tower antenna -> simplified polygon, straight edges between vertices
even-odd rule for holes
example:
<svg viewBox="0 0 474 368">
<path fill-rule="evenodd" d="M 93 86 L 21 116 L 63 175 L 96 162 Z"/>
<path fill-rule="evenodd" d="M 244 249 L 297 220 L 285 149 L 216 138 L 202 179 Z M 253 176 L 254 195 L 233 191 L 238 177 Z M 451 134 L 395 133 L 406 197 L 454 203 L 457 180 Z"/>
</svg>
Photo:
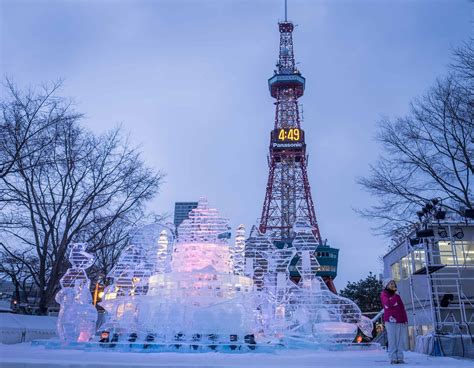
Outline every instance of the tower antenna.
<svg viewBox="0 0 474 368">
<path fill-rule="evenodd" d="M 285 0 L 285 22 L 287 22 L 287 0 Z"/>
</svg>

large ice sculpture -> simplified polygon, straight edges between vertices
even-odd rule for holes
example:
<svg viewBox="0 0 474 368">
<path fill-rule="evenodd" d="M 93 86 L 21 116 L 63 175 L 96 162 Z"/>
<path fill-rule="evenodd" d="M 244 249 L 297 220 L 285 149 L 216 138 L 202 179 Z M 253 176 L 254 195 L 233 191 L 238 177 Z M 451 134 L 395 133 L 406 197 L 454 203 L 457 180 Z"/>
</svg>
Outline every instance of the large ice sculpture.
<svg viewBox="0 0 474 368">
<path fill-rule="evenodd" d="M 352 342 L 356 335 L 359 325 L 367 332 L 370 328 L 357 305 L 350 300 L 336 295 L 329 291 L 322 279 L 316 275 L 319 266 L 315 254 L 318 245 L 312 233 L 311 227 L 303 221 L 298 221 L 294 228 L 295 237 L 290 244 L 279 244 L 266 235 L 260 233 L 257 227 L 253 228 L 250 236 L 246 253 L 247 263 L 254 265 L 250 272 L 259 290 L 261 303 L 258 308 L 261 314 L 265 332 L 270 337 L 280 337 L 290 345 L 295 341 L 320 344 L 347 343 Z M 290 267 L 295 267 L 301 277 L 297 283 L 290 279 Z"/>
<path fill-rule="evenodd" d="M 61 340 L 65 342 L 85 342 L 89 341 L 96 331 L 97 313 L 96 309 L 92 304 L 92 300 L 90 290 L 90 281 L 85 271 L 88 268 L 94 263 L 94 259 L 92 255 L 86 252 L 87 247 L 87 243 L 74 243 L 70 245 L 69 260 L 72 266 L 60 280 L 61 289 L 57 294 L 55 299 L 60 305 L 60 310 L 58 318 L 57 327 L 58 334 Z"/>
<path fill-rule="evenodd" d="M 170 227 L 154 224 L 135 230 L 128 245 L 108 277 L 113 281 L 106 289 L 101 305 L 107 312 L 106 322 L 100 327 L 100 341 L 114 346 L 121 343 L 127 346 L 133 343 L 146 347 L 150 345 L 192 349 L 226 346 L 232 348 L 258 346 L 313 346 L 352 342 L 356 335 L 358 326 L 365 331 L 371 330 L 371 323 L 361 315 L 359 308 L 351 301 L 333 294 L 316 274 L 319 266 L 315 254 L 318 246 L 311 227 L 304 221 L 297 221 L 293 230 L 295 236 L 288 244 L 274 240 L 254 227 L 246 243 L 244 225 L 237 227 L 235 242 L 229 241 L 230 236 L 228 220 L 220 216 L 216 209 L 210 208 L 206 200 L 202 199 L 178 229 L 178 239 Z M 297 271 L 298 277 L 289 277 Z"/>
<path fill-rule="evenodd" d="M 236 249 L 228 244 L 229 232 L 228 220 L 220 216 L 216 209 L 210 208 L 206 200 L 201 199 L 197 208 L 191 211 L 188 219 L 184 220 L 178 230 L 179 237 L 173 245 L 173 239 L 168 237 L 169 231 L 163 228 L 148 244 L 140 244 L 136 241 L 131 243 L 125 251 L 110 276 L 114 281 L 105 291 L 104 300 L 101 304 L 108 313 L 108 319 L 102 328 L 118 338 L 151 341 L 156 343 L 183 342 L 187 341 L 195 346 L 205 342 L 214 344 L 244 341 L 245 337 L 252 334 L 257 325 L 254 312 L 255 308 L 252 279 L 241 274 L 243 260 L 241 239 Z M 155 259 L 146 255 L 159 254 Z M 155 244 L 155 249 L 149 249 L 149 244 Z M 168 249 L 172 249 L 171 257 L 168 257 Z M 239 265 L 236 271 L 232 264 Z"/>
</svg>

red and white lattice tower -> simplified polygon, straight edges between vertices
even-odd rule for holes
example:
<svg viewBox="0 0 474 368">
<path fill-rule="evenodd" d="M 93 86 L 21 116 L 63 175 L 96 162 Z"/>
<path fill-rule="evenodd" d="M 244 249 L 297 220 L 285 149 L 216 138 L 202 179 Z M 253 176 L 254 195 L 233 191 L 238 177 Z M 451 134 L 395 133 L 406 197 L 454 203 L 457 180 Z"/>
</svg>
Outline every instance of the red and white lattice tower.
<svg viewBox="0 0 474 368">
<path fill-rule="evenodd" d="M 259 228 L 260 232 L 268 234 L 275 240 L 290 241 L 293 237 L 293 227 L 296 222 L 302 220 L 311 226 L 313 234 L 318 242 L 321 243 L 321 237 L 315 213 L 307 171 L 307 160 L 305 138 L 301 125 L 298 99 L 303 95 L 305 87 L 305 79 L 297 69 L 295 63 L 292 33 L 294 29 L 293 23 L 285 20 L 279 23 L 280 40 L 279 59 L 275 73 L 268 81 L 271 96 L 276 99 L 276 108 L 274 128 L 271 133 L 268 163 L 269 161 L 269 174 L 264 203 Z"/>
</svg>

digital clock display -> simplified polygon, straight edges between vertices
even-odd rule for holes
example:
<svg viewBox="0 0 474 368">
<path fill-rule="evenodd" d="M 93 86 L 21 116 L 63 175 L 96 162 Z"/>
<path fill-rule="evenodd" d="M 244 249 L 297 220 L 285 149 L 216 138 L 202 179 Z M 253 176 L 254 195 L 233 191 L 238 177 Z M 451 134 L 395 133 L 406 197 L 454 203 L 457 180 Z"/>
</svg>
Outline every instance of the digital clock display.
<svg viewBox="0 0 474 368">
<path fill-rule="evenodd" d="M 271 131 L 271 145 L 272 149 L 280 150 L 291 149 L 289 150 L 299 149 L 303 148 L 304 144 L 304 131 L 298 128 L 279 128 Z"/>
<path fill-rule="evenodd" d="M 281 128 L 283 129 L 278 129 L 276 130 L 278 142 L 279 141 L 283 142 L 288 141 L 293 141 L 291 142 L 299 141 L 303 137 L 299 128 L 293 128 L 285 129 Z"/>
</svg>

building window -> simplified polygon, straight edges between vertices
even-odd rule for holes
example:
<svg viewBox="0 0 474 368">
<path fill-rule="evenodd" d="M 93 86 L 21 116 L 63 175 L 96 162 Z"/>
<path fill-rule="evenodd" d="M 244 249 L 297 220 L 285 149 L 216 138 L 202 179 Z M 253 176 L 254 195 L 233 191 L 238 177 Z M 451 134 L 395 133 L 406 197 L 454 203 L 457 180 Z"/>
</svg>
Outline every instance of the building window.
<svg viewBox="0 0 474 368">
<path fill-rule="evenodd" d="M 438 244 L 439 253 L 440 259 L 440 263 L 446 265 L 452 265 L 456 264 L 455 259 L 454 260 L 455 254 L 453 253 L 453 249 L 450 241 L 439 241 Z"/>
<path fill-rule="evenodd" d="M 318 257 L 333 257 L 331 256 L 333 255 L 328 252 L 317 252 L 316 255 Z"/>
<path fill-rule="evenodd" d="M 397 262 L 391 265 L 391 269 L 392 279 L 397 282 L 400 281 L 400 267 L 399 262 Z"/>
<path fill-rule="evenodd" d="M 474 264 L 474 241 L 456 241 L 456 248 L 459 249 L 458 252 L 458 258 L 462 255 L 463 264 L 470 265 Z"/>
<path fill-rule="evenodd" d="M 407 279 L 410 275 L 410 271 L 411 267 L 410 262 L 410 256 L 406 256 L 401 259 L 401 278 L 403 279 Z"/>
<path fill-rule="evenodd" d="M 425 267 L 425 254 L 423 250 L 417 250 L 413 252 L 414 262 L 414 273 L 422 268 Z"/>
<path fill-rule="evenodd" d="M 323 252 L 319 251 L 317 252 L 316 253 L 316 257 L 322 257 L 333 258 L 337 258 L 337 254 L 329 252 Z"/>
<path fill-rule="evenodd" d="M 470 265 L 474 264 L 474 241 L 466 241 L 456 240 L 454 243 L 454 247 L 452 247 L 450 241 L 439 241 L 438 244 L 440 255 L 441 263 L 447 265 L 453 265 L 457 264 L 462 265 Z M 457 256 L 457 262 L 455 261 Z"/>
<path fill-rule="evenodd" d="M 318 271 L 323 272 L 336 272 L 336 266 L 322 265 L 320 266 Z"/>
</svg>

